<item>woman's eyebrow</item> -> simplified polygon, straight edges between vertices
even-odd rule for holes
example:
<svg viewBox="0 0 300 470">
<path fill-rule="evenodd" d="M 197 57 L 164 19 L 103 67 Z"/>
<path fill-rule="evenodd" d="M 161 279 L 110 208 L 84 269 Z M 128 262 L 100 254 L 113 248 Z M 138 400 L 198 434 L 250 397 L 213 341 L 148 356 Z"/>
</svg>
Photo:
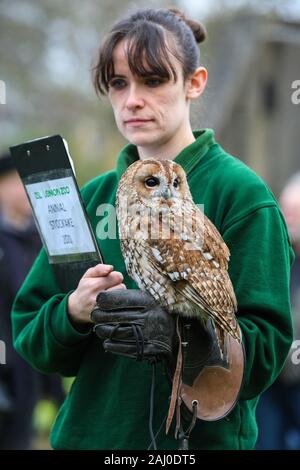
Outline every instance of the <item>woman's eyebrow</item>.
<svg viewBox="0 0 300 470">
<path fill-rule="evenodd" d="M 115 77 L 120 78 L 126 78 L 126 75 L 123 75 L 121 74 L 116 73 L 112 75 L 111 78 L 117 78 Z"/>
</svg>

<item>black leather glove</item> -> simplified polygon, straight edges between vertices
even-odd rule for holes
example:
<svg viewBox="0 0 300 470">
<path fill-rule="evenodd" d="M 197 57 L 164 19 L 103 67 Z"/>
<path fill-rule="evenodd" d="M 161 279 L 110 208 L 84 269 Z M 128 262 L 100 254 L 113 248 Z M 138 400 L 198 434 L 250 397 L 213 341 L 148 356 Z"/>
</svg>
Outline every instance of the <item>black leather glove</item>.
<svg viewBox="0 0 300 470">
<path fill-rule="evenodd" d="M 103 340 L 103 348 L 107 351 L 139 360 L 146 360 L 151 363 L 160 360 L 164 361 L 171 382 L 176 368 L 179 341 L 176 331 L 176 316 L 168 313 L 158 305 L 150 295 L 140 290 L 125 290 L 121 289 L 101 292 L 97 298 L 97 304 L 91 313 L 91 319 L 95 323 L 94 330 L 98 337 Z M 181 395 L 183 401 L 191 412 L 195 401 L 199 403 L 197 415 L 200 419 L 209 420 L 219 419 L 228 413 L 236 401 L 243 377 L 244 363 L 244 354 L 242 345 L 237 343 L 235 339 L 228 336 L 228 347 L 224 355 L 228 357 L 221 358 L 216 335 L 210 319 L 205 326 L 198 320 L 179 317 L 179 326 L 182 345 L 183 362 Z"/>
<path fill-rule="evenodd" d="M 177 354 L 178 342 L 176 332 L 175 317 L 168 313 L 155 302 L 152 296 L 147 293 L 140 290 L 125 290 L 121 289 L 101 292 L 97 297 L 96 306 L 91 313 L 91 319 L 95 323 L 94 330 L 98 337 L 102 339 L 105 351 L 126 356 L 137 360 L 141 360 L 145 359 L 151 363 L 162 359 L 166 364 L 168 369 L 173 369 Z"/>
</svg>

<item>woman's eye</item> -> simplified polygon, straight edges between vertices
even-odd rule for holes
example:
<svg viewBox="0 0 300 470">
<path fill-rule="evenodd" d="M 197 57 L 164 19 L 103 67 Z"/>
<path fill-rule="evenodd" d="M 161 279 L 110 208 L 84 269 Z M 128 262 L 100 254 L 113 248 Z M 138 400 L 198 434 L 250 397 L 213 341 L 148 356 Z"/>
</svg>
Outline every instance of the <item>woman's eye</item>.
<svg viewBox="0 0 300 470">
<path fill-rule="evenodd" d="M 176 188 L 179 186 L 179 180 L 176 178 L 173 183 L 173 187 Z"/>
<path fill-rule="evenodd" d="M 149 178 L 145 180 L 145 184 L 147 187 L 151 187 L 151 188 L 156 186 L 159 185 L 159 180 L 157 178 L 153 177 Z"/>
<path fill-rule="evenodd" d="M 157 87 L 163 83 L 163 80 L 160 78 L 147 78 L 145 82 L 147 86 L 152 87 Z"/>
<path fill-rule="evenodd" d="M 109 83 L 109 88 L 120 89 L 124 88 L 126 85 L 126 84 L 125 80 L 115 78 L 117 79 L 112 79 Z"/>
</svg>

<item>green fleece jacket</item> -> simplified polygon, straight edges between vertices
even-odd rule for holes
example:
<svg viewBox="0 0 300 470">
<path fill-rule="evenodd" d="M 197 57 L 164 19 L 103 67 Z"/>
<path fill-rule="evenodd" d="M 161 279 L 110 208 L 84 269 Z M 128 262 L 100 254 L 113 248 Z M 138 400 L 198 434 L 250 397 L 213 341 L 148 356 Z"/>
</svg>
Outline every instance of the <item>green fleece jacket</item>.
<svg viewBox="0 0 300 470">
<path fill-rule="evenodd" d="M 190 440 L 190 449 L 253 449 L 257 435 L 255 409 L 259 395 L 275 380 L 283 365 L 292 341 L 292 329 L 290 312 L 289 289 L 290 266 L 293 256 L 285 223 L 274 197 L 261 179 L 240 160 L 226 153 L 215 140 L 212 129 L 195 131 L 196 141 L 182 151 L 174 160 L 185 168 L 193 198 L 196 204 L 204 204 L 204 211 L 221 233 L 231 252 L 229 272 L 238 301 L 238 320 L 242 331 L 246 355 L 246 372 L 239 401 L 229 415 L 215 422 L 197 421 Z M 67 313 L 67 299 L 70 292 L 63 292 L 43 249 L 17 296 L 12 315 L 15 348 L 32 366 L 44 372 L 76 377 L 69 393 L 58 414 L 52 430 L 51 442 L 54 449 L 147 449 L 150 442 L 148 427 L 151 372 L 149 364 L 104 352 L 100 341 L 91 330 L 82 334 L 71 325 Z M 139 158 L 135 145 L 127 145 L 120 153 L 115 169 L 92 180 L 82 190 L 82 196 L 95 234 L 102 232 L 99 204 L 114 204 L 119 179 L 129 165 Z M 167 412 L 170 389 L 163 367 L 158 367 L 156 380 L 154 430 L 158 429 Z M 119 239 L 107 239 L 98 240 L 105 261 L 123 274 L 127 288 L 136 288 L 134 282 L 128 277 L 121 254 Z M 167 437 L 163 428 L 157 439 L 159 449 L 177 449 L 177 443 L 171 431 Z"/>
</svg>

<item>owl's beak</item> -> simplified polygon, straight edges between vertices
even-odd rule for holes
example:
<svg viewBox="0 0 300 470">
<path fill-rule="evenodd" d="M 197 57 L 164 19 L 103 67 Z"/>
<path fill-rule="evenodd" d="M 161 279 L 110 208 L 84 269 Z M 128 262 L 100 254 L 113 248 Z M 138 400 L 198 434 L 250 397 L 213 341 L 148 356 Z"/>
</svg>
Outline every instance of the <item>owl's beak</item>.
<svg viewBox="0 0 300 470">
<path fill-rule="evenodd" d="M 167 200 L 168 199 L 172 196 L 172 194 L 170 188 L 166 187 L 168 188 L 165 188 L 161 194 L 162 197 Z"/>
</svg>

